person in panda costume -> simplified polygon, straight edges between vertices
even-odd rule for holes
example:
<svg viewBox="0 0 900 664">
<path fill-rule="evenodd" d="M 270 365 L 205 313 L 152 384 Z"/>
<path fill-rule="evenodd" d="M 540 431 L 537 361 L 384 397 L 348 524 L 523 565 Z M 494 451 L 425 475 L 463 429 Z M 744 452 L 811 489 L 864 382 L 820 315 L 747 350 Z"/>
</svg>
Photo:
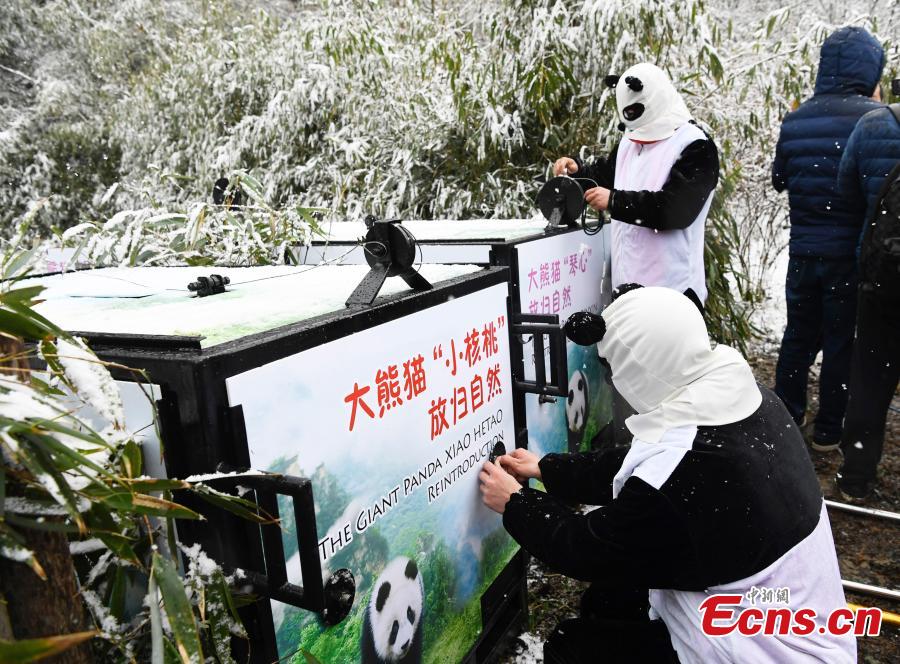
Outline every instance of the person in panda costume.
<svg viewBox="0 0 900 664">
<path fill-rule="evenodd" d="M 360 646 L 362 664 L 418 664 L 422 661 L 424 590 L 421 575 L 415 562 L 407 557 L 398 557 L 389 563 L 375 582 L 368 605 L 365 610 Z"/>
<path fill-rule="evenodd" d="M 703 663 L 758 662 L 856 662 L 856 637 L 819 633 L 831 611 L 846 606 L 831 530 L 820 488 L 798 427 L 773 392 L 758 385 L 740 353 L 721 344 L 712 349 L 702 316 L 686 296 L 664 287 L 636 287 L 621 294 L 600 315 L 578 312 L 565 323 L 568 338 L 585 346 L 594 343 L 611 369 L 612 381 L 638 413 L 627 420 L 633 444 L 596 453 L 549 454 L 540 459 L 523 448 L 486 464 L 480 475 L 484 503 L 503 515 L 504 526 L 522 547 L 554 571 L 592 583 L 582 598 L 580 617 L 563 621 L 544 645 L 547 664 L 606 661 Z M 740 597 L 731 622 L 748 606 L 815 610 L 815 624 L 808 635 L 741 636 L 737 631 L 716 638 L 703 634 L 700 606 L 708 596 L 725 593 Z M 753 588 L 789 588 L 789 603 L 768 603 L 753 596 Z M 547 493 L 520 486 L 527 477 L 543 481 Z M 568 504 L 601 505 L 589 512 L 573 510 Z"/>
<path fill-rule="evenodd" d="M 692 121 L 690 112 L 666 74 L 654 64 L 640 63 L 626 70 L 622 76 L 606 76 L 606 83 L 615 89 L 617 110 L 624 136 L 608 156 L 586 166 L 578 157 L 563 157 L 554 162 L 553 175 L 570 175 L 585 189 L 585 202 L 597 211 L 607 211 L 611 219 L 611 266 L 613 287 L 628 283 L 670 287 L 684 293 L 701 309 L 707 295 L 704 267 L 704 227 L 719 173 L 718 151 L 712 139 Z"/>
</svg>

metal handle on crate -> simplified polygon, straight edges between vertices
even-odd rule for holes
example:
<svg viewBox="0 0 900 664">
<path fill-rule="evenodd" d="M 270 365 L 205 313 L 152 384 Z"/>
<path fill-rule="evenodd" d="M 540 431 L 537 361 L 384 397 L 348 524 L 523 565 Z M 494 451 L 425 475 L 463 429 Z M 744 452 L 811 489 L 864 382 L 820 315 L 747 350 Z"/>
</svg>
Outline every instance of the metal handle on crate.
<svg viewBox="0 0 900 664">
<path fill-rule="evenodd" d="M 514 382 L 515 389 L 528 393 L 538 394 L 544 397 L 554 396 L 565 397 L 568 393 L 568 372 L 565 334 L 560 324 L 558 315 L 513 313 L 511 331 L 518 339 L 525 335 L 531 335 L 534 346 L 535 380 L 529 382 L 519 375 Z M 545 337 L 547 337 L 550 354 L 550 381 L 547 380 L 547 370 L 544 359 Z"/>
<path fill-rule="evenodd" d="M 268 474 L 251 475 L 240 474 L 206 480 L 202 482 L 218 490 L 234 490 L 236 486 L 248 487 L 255 492 L 257 504 L 262 512 L 274 518 L 274 522 L 260 526 L 265 567 L 265 573 L 253 570 L 243 570 L 244 576 L 257 594 L 297 607 L 319 613 L 327 624 L 337 624 L 349 613 L 355 593 L 355 582 L 349 570 L 339 570 L 324 583 L 318 548 L 318 536 L 312 485 L 310 479 L 286 475 Z M 297 529 L 298 548 L 303 586 L 288 582 L 280 522 L 278 495 L 291 496 Z"/>
</svg>

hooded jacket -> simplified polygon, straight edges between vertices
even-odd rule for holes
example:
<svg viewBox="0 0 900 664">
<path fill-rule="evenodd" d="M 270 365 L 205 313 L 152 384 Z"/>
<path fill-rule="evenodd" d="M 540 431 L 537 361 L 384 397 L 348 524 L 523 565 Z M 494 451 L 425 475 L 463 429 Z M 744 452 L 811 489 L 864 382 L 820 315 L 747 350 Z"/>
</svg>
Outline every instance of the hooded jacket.
<svg viewBox="0 0 900 664">
<path fill-rule="evenodd" d="M 546 493 L 526 488 L 512 495 L 502 516 L 507 530 L 527 551 L 558 572 L 593 583 L 596 590 L 649 588 L 651 617 L 663 619 L 681 663 L 796 661 L 798 655 L 832 663 L 855 662 L 855 639 L 818 633 L 830 612 L 845 605 L 836 555 L 823 499 L 801 433 L 779 399 L 769 390 L 754 385 L 748 366 L 721 346 L 711 349 L 700 314 L 688 300 L 672 290 L 646 288 L 625 293 L 604 311 L 599 353 L 609 362 L 614 383 L 639 414 L 626 422 L 635 435 L 632 446 L 595 453 L 546 455 L 539 463 Z M 761 605 L 751 593 L 758 588 L 789 588 L 789 609 L 812 608 L 817 612 L 812 634 L 741 637 L 737 632 L 712 639 L 702 633 L 700 605 L 710 594 L 725 593 L 741 596 L 741 606 Z M 587 513 L 574 511 L 566 505 L 576 503 L 602 506 Z M 734 394 L 723 394 L 720 378 L 730 375 Z"/>
<path fill-rule="evenodd" d="M 792 256 L 852 257 L 855 252 L 865 210 L 837 186 L 838 167 L 850 135 L 859 118 L 882 105 L 870 98 L 879 82 L 885 62 L 884 51 L 879 42 L 863 28 L 846 26 L 830 35 L 822 45 L 814 95 L 785 117 L 781 129 L 772 170 L 772 183 L 777 192 L 788 190 L 791 227 L 789 251 Z"/>
<path fill-rule="evenodd" d="M 841 161 L 838 180 L 840 189 L 856 209 L 865 208 L 865 219 L 872 219 L 877 202 L 877 196 L 886 177 L 900 160 L 900 122 L 888 107 L 868 112 L 859 122 L 852 133 Z"/>
</svg>

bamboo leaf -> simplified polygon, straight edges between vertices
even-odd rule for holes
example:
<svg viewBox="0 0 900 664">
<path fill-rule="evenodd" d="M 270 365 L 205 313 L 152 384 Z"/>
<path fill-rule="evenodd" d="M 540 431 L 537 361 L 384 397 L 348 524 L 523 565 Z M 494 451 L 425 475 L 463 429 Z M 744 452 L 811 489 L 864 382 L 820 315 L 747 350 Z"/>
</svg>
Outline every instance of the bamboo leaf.
<svg viewBox="0 0 900 664">
<path fill-rule="evenodd" d="M 123 560 L 130 562 L 139 568 L 142 566 L 140 559 L 131 546 L 131 539 L 125 536 L 114 533 L 93 531 L 92 534 L 102 541 L 104 545 L 112 551 L 115 555 Z"/>
<path fill-rule="evenodd" d="M 114 492 L 99 499 L 111 509 L 121 512 L 186 519 L 201 519 L 200 515 L 184 506 L 171 501 L 145 494 L 124 491 Z"/>
<path fill-rule="evenodd" d="M 142 470 L 142 453 L 140 447 L 132 440 L 125 444 L 122 453 L 122 460 L 124 467 L 125 473 L 129 478 L 140 477 Z"/>
<path fill-rule="evenodd" d="M 133 491 L 144 493 L 149 492 L 156 492 L 167 491 L 190 488 L 191 485 L 184 481 L 175 479 L 153 478 L 140 478 L 136 479 L 124 478 L 119 478 L 119 483 Z"/>
<path fill-rule="evenodd" d="M 20 562 L 29 566 L 39 578 L 43 580 L 47 579 L 46 573 L 36 558 L 33 551 L 27 548 L 23 538 L 5 523 L 0 522 L 0 556 L 16 562 Z"/>
<path fill-rule="evenodd" d="M 44 286 L 40 285 L 23 287 L 0 293 L 0 302 L 5 304 L 11 302 L 30 306 L 40 293 L 44 290 Z"/>
<path fill-rule="evenodd" d="M 203 499 L 209 503 L 247 520 L 261 524 L 270 524 L 276 520 L 273 516 L 259 513 L 257 504 L 238 497 L 216 491 L 205 485 L 199 484 L 193 486 L 193 491 Z"/>
<path fill-rule="evenodd" d="M 152 574 L 158 585 L 162 598 L 166 614 L 175 637 L 177 649 L 184 664 L 203 661 L 203 655 L 198 628 L 193 611 L 185 593 L 185 589 L 173 563 L 154 552 L 152 560 Z"/>
<path fill-rule="evenodd" d="M 96 636 L 100 632 L 94 631 L 86 631 L 66 635 L 16 641 L 6 641 L 0 640 L 0 664 L 26 664 L 39 661 L 46 658 L 63 652 Z"/>
</svg>

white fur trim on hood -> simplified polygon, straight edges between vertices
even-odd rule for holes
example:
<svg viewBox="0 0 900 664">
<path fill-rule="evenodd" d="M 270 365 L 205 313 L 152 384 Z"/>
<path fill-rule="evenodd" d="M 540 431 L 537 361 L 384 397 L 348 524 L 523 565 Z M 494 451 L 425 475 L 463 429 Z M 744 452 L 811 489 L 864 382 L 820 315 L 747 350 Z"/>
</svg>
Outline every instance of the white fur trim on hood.
<svg viewBox="0 0 900 664">
<path fill-rule="evenodd" d="M 720 344 L 712 350 L 702 314 L 688 298 L 674 290 L 661 287 L 645 287 L 625 293 L 602 312 L 607 331 L 598 345 L 599 354 L 609 362 L 614 386 L 638 413 L 626 420 L 626 425 L 635 437 L 650 443 L 658 443 L 666 432 L 677 427 L 725 425 L 745 419 L 760 408 L 762 397 L 749 366 L 738 351 Z"/>
<path fill-rule="evenodd" d="M 648 63 L 641 63 L 630 67 L 619 79 L 615 89 L 618 116 L 625 127 L 624 137 L 628 139 L 640 141 L 659 141 L 671 137 L 676 130 L 691 120 L 691 115 L 683 100 L 664 71 L 655 65 Z M 638 117 L 633 117 L 633 113 L 640 107 L 634 105 L 639 105 L 644 108 Z"/>
</svg>

